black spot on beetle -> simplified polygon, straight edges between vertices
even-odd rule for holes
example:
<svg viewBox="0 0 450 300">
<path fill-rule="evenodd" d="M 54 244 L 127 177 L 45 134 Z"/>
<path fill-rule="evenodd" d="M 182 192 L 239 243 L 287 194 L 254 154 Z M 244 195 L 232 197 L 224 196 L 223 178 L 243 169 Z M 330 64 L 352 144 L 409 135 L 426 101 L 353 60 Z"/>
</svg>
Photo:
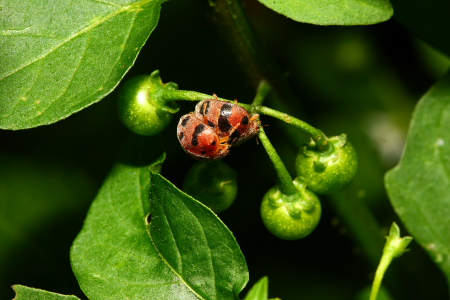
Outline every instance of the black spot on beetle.
<svg viewBox="0 0 450 300">
<path fill-rule="evenodd" d="M 190 116 L 188 116 L 184 118 L 181 123 L 182 126 L 185 127 L 190 118 Z"/>
<path fill-rule="evenodd" d="M 179 137 L 179 140 L 182 140 L 184 138 L 184 134 L 185 133 L 181 132 L 178 137 Z"/>
<path fill-rule="evenodd" d="M 216 126 L 212 121 L 208 120 L 208 125 L 213 128 Z"/>
<path fill-rule="evenodd" d="M 206 151 L 202 151 L 201 154 L 204 155 L 206 154 Z"/>
<path fill-rule="evenodd" d="M 214 145 L 212 146 L 216 145 L 216 141 L 214 141 L 209 145 Z"/>
<path fill-rule="evenodd" d="M 249 121 L 248 116 L 244 116 L 242 119 L 241 124 L 244 125 L 248 125 L 249 123 Z"/>
<path fill-rule="evenodd" d="M 193 146 L 197 146 L 199 144 L 198 141 L 198 135 L 202 132 L 203 132 L 206 126 L 207 125 L 201 124 L 200 124 L 196 126 L 192 137 L 192 142 L 191 142 Z"/>
<path fill-rule="evenodd" d="M 221 108 L 219 117 L 218 122 L 219 129 L 223 132 L 228 132 L 230 131 L 232 127 L 228 120 L 232 113 L 232 105 L 229 103 L 224 103 Z"/>
<path fill-rule="evenodd" d="M 235 130 L 230 136 L 229 140 L 229 144 L 233 144 L 241 135 L 241 133 L 237 130 Z"/>
</svg>

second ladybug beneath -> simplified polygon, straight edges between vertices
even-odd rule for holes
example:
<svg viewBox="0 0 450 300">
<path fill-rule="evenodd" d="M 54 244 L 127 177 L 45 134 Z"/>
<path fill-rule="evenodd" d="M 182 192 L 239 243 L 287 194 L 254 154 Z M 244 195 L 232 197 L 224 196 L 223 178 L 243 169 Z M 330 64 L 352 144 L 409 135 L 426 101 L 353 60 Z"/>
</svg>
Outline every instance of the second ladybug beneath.
<svg viewBox="0 0 450 300">
<path fill-rule="evenodd" d="M 227 143 L 228 139 L 221 139 L 213 128 L 204 123 L 202 116 L 194 113 L 189 113 L 189 114 L 182 116 L 178 124 L 177 131 L 177 137 L 182 147 L 188 154 L 197 159 L 202 160 L 212 160 L 219 159 L 227 155 L 229 151 L 230 145 Z"/>
<path fill-rule="evenodd" d="M 215 99 L 207 99 L 200 102 L 196 105 L 195 113 L 203 115 L 205 119 L 205 123 L 214 128 L 217 127 L 219 136 L 223 138 L 224 137 L 229 136 L 228 144 L 239 145 L 257 134 L 259 130 L 259 114 L 250 115 L 248 111 L 243 107 L 226 101 L 220 101 L 214 93 Z"/>
</svg>

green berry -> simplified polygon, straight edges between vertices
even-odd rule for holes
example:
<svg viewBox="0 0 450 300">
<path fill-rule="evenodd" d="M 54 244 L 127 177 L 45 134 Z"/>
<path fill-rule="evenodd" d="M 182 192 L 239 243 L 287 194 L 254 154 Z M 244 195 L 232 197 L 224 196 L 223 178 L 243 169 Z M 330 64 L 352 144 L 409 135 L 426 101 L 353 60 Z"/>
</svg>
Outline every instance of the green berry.
<svg viewBox="0 0 450 300">
<path fill-rule="evenodd" d="M 294 183 L 297 189 L 297 193 L 290 195 L 286 195 L 281 192 L 277 186 L 273 187 L 264 195 L 261 207 L 261 215 L 263 222 L 268 230 L 277 237 L 287 240 L 296 240 L 307 236 L 316 228 L 321 216 L 321 205 L 319 200 L 315 194 L 307 189 L 301 178 L 295 178 Z"/>
<path fill-rule="evenodd" d="M 306 180 L 308 189 L 315 193 L 325 195 L 334 193 L 343 189 L 351 183 L 355 176 L 357 171 L 357 155 L 352 145 L 348 142 L 345 134 L 334 137 L 328 139 L 328 148 L 323 151 L 308 150 L 307 146 L 300 150 L 297 156 L 295 166 L 297 175 L 302 177 Z"/>
<path fill-rule="evenodd" d="M 178 106 L 173 102 L 163 102 L 162 95 L 164 88 L 173 89 L 177 86 L 173 84 L 162 84 L 158 70 L 149 75 L 140 75 L 132 78 L 125 83 L 121 88 L 119 92 L 118 103 L 118 111 L 120 119 L 126 127 L 137 134 L 149 136 L 158 134 L 168 126 L 173 116 L 178 110 Z"/>
<path fill-rule="evenodd" d="M 216 213 L 219 213 L 227 209 L 235 200 L 237 193 L 237 173 L 226 164 L 218 159 L 217 161 L 205 162 L 198 162 L 191 168 L 186 177 L 183 184 L 183 189 L 186 193 L 207 206 Z"/>
</svg>

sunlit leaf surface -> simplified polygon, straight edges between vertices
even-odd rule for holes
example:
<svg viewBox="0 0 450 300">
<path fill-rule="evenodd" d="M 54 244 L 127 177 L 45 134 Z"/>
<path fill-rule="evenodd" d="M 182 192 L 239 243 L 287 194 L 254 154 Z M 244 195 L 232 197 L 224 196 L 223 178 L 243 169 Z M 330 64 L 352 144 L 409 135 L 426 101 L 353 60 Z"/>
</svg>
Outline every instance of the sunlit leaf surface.
<svg viewBox="0 0 450 300">
<path fill-rule="evenodd" d="M 96 0 L 65 1 L 61 0 L 50 1 L 30 0 L 25 1 L 7 0 L 1 3 L 0 18 L 0 128 L 9 129 L 23 129 L 56 122 L 98 101 L 111 92 L 134 62 L 141 48 L 155 27 L 159 18 L 161 0 L 114 0 L 110 1 Z"/>
<path fill-rule="evenodd" d="M 450 73 L 444 77 L 423 96 L 417 106 L 409 130 L 405 152 L 398 166 L 389 172 L 385 179 L 390 199 L 395 209 L 416 241 L 422 245 L 449 278 L 450 278 L 450 225 L 449 221 L 450 211 L 450 132 L 449 128 L 450 120 Z"/>
<path fill-rule="evenodd" d="M 32 300 L 36 299 L 43 300 L 79 300 L 79 298 L 74 296 L 68 295 L 63 295 L 42 290 L 19 285 L 16 285 L 12 287 L 16 293 L 16 298 L 15 296 L 14 300 Z"/>
<path fill-rule="evenodd" d="M 263 4 L 277 12 L 299 22 L 309 23 L 319 25 L 365 25 L 379 23 L 387 20 L 393 15 L 393 10 L 389 0 L 315 0 L 258 0 Z"/>
<path fill-rule="evenodd" d="M 151 194 L 152 207 L 151 236 L 158 251 L 166 262 L 179 278 L 185 282 L 202 299 L 236 299 L 248 280 L 248 272 L 245 260 L 233 235 L 210 209 L 182 192 L 159 174 L 152 173 L 151 178 L 152 183 Z"/>
</svg>

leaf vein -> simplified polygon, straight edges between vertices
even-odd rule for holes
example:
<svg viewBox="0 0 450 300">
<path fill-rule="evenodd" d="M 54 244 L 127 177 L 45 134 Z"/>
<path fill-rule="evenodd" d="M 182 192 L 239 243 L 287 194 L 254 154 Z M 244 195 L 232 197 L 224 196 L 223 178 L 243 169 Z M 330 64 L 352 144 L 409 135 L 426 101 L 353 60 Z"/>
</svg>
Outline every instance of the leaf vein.
<svg viewBox="0 0 450 300">
<path fill-rule="evenodd" d="M 41 116 L 42 113 L 47 112 L 49 108 L 55 104 L 59 99 L 63 97 L 65 92 L 67 92 L 68 88 L 72 82 L 72 81 L 76 74 L 79 66 L 80 66 L 82 61 L 83 61 L 84 55 L 81 55 L 80 58 L 81 58 L 75 69 L 75 72 L 73 72 L 72 76 L 68 83 L 66 87 L 59 96 L 54 98 L 50 105 L 44 110 L 40 114 L 28 119 L 30 121 L 36 118 Z M 131 32 L 135 23 L 137 18 L 137 14 L 134 14 L 134 16 L 128 30 L 125 40 L 123 44 L 125 46 L 131 35 Z M 105 78 L 104 84 L 108 79 L 111 75 L 115 67 L 118 63 L 122 57 L 125 51 L 121 51 L 114 65 L 110 70 L 109 74 Z M 75 106 L 79 104 L 79 102 L 74 103 L 70 102 L 72 104 L 66 107 L 66 110 L 70 110 Z M 98 92 L 98 90 L 96 90 L 90 93 L 88 99 L 92 95 Z M 74 99 L 77 95 L 70 96 L 66 100 Z M 86 44 L 89 45 L 88 41 L 92 38 L 88 35 Z M 88 48 L 87 45 L 84 49 L 83 54 L 85 54 Z"/>
<path fill-rule="evenodd" d="M 95 22 L 93 22 L 89 25 L 77 32 L 67 38 L 60 43 L 49 49 L 47 52 L 40 56 L 35 58 L 4 75 L 3 77 L 0 77 L 0 81 L 12 75 L 35 62 L 45 58 L 51 53 L 57 49 L 63 46 L 69 42 L 82 35 L 89 32 L 89 31 L 98 26 L 99 26 L 107 21 L 124 12 L 133 10 L 155 0 L 142 0 L 142 1 L 126 6 L 122 7 L 119 9 L 101 18 Z"/>
<path fill-rule="evenodd" d="M 182 283 L 184 283 L 189 290 L 200 299 L 202 300 L 206 300 L 206 299 L 197 293 L 191 286 L 191 285 L 186 282 L 180 273 L 175 270 L 171 264 L 166 260 L 157 246 L 156 243 L 154 243 L 156 251 L 158 252 L 161 258 L 168 267 Z M 167 221 L 170 231 L 171 229 L 172 235 L 172 236 L 175 240 L 172 228 L 169 222 L 168 223 Z M 178 253 L 180 253 L 178 246 L 176 244 Z M 165 209 L 163 205 L 161 205 L 164 211 L 165 213 Z M 150 237 L 151 235 L 151 230 L 150 232 Z M 168 221 L 167 218 L 165 219 Z"/>
<path fill-rule="evenodd" d="M 33 80 L 33 83 L 29 85 L 29 86 L 22 97 L 21 97 L 22 99 L 25 98 L 26 100 L 26 97 L 35 84 L 37 83 L 39 76 L 42 72 L 43 67 L 41 63 L 39 66 L 38 72 L 36 72 L 36 74 Z M 8 115 L 8 117 L 16 112 L 17 108 L 22 100 L 21 99 L 18 98 L 15 104 L 11 109 Z"/>
<path fill-rule="evenodd" d="M 203 226 L 201 226 L 202 231 L 205 238 L 207 242 L 209 250 L 208 252 L 210 260 L 211 269 L 212 269 L 214 285 L 216 288 L 215 290 L 214 288 L 214 298 L 217 298 L 217 280 L 215 269 L 212 257 L 210 244 Z M 193 213 L 192 213 L 199 223 L 200 225 L 201 223 L 197 216 Z"/>
<path fill-rule="evenodd" d="M 124 40 L 123 46 L 125 46 L 128 41 L 129 41 L 133 27 L 137 19 L 137 14 L 135 13 L 131 23 L 130 24 L 128 31 L 125 37 L 125 42 Z M 125 50 L 122 50 L 118 56 L 118 57 L 114 65 L 110 70 L 109 74 L 104 78 L 106 78 L 104 83 L 106 82 L 111 75 L 118 63 L 121 59 Z M 71 107 L 75 106 L 75 104 L 73 104 L 69 107 Z"/>
<path fill-rule="evenodd" d="M 114 3 L 102 0 L 89 0 L 93 2 L 101 3 L 109 5 L 116 7 L 122 7 L 116 3 Z"/>
<path fill-rule="evenodd" d="M 41 111 L 40 114 L 28 119 L 28 121 L 29 121 L 41 116 L 41 115 L 49 110 L 54 104 L 58 102 L 59 98 L 60 100 L 68 90 L 69 87 L 73 81 L 74 78 L 78 71 L 78 69 L 82 62 L 84 58 L 84 55 L 89 47 L 89 42 L 91 38 L 90 36 L 87 36 L 84 49 L 80 52 L 76 66 L 74 67 L 74 71 L 70 76 L 65 87 L 61 89 L 60 95 L 53 97 L 53 99 L 46 108 Z"/>
</svg>

